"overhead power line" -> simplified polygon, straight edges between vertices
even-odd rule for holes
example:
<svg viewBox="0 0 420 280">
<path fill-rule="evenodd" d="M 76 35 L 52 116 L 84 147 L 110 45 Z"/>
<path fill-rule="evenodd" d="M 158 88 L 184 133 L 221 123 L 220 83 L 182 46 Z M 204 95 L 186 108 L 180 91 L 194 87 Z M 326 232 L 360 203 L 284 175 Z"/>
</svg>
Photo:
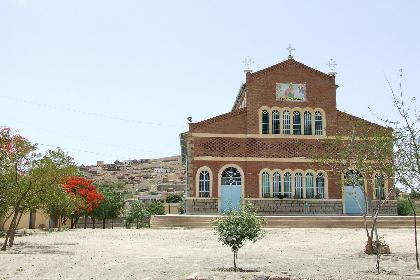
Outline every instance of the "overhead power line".
<svg viewBox="0 0 420 280">
<path fill-rule="evenodd" d="M 105 114 L 101 113 L 92 112 L 88 112 L 64 106 L 57 106 L 44 103 L 35 102 L 31 100 L 26 99 L 18 98 L 2 95 L 0 95 L 0 98 L 8 99 L 17 102 L 25 103 L 30 105 L 35 106 L 41 107 L 49 109 L 61 111 L 63 110 L 75 113 L 80 114 L 102 118 L 112 119 L 113 120 L 140 125 L 166 126 L 167 127 L 175 127 L 182 126 L 179 124 L 170 123 L 152 122 L 147 122 L 136 120 L 124 118 L 118 116 Z"/>
</svg>

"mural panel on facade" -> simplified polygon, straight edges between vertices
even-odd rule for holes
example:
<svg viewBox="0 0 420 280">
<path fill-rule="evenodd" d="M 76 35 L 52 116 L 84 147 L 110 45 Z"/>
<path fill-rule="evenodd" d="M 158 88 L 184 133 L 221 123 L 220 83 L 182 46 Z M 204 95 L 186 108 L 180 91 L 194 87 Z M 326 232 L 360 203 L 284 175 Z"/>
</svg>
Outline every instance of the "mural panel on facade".
<svg viewBox="0 0 420 280">
<path fill-rule="evenodd" d="M 306 100 L 306 84 L 286 83 L 277 83 L 276 86 L 276 100 L 289 100 L 302 101 Z"/>
</svg>

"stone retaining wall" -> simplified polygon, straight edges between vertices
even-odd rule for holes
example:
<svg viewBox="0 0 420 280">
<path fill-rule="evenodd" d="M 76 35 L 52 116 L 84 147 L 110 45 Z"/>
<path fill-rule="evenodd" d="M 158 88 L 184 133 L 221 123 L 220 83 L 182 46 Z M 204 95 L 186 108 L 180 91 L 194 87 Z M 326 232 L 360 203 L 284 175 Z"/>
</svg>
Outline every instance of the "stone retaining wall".
<svg viewBox="0 0 420 280">
<path fill-rule="evenodd" d="M 397 200 L 387 200 L 381 208 L 379 215 L 397 215 Z M 375 200 L 372 201 L 373 211 L 376 211 L 377 207 L 377 201 Z"/>
<path fill-rule="evenodd" d="M 218 211 L 218 199 L 216 198 L 197 198 L 189 197 L 191 198 L 187 198 L 187 213 L 190 214 L 199 213 L 197 214 L 213 213 L 217 213 Z"/>
<path fill-rule="evenodd" d="M 259 214 L 270 215 L 342 215 L 343 211 L 342 203 L 341 199 L 330 199 L 326 200 L 314 199 L 277 199 L 251 198 L 245 199 L 254 204 Z"/>
<path fill-rule="evenodd" d="M 258 214 L 267 215 L 343 215 L 342 199 L 286 199 L 264 198 L 246 198 L 245 200 L 253 203 L 257 210 Z M 195 214 L 218 213 L 218 198 L 191 198 L 193 197 L 187 199 L 187 213 Z M 397 215 L 397 200 L 390 200 L 385 202 L 381 209 L 380 215 Z M 374 212 L 376 209 L 377 201 L 373 199 L 372 203 Z"/>
</svg>

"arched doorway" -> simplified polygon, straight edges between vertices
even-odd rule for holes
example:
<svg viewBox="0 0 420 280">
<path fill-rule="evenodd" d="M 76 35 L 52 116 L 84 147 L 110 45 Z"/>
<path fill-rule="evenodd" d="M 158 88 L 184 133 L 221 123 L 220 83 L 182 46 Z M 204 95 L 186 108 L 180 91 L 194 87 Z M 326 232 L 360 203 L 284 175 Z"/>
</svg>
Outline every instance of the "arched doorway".
<svg viewBox="0 0 420 280">
<path fill-rule="evenodd" d="M 233 167 L 226 167 L 221 174 L 221 179 L 220 177 L 221 182 L 220 187 L 221 185 L 221 211 L 223 212 L 231 209 L 238 210 L 240 206 L 241 195 L 242 191 L 242 177 L 240 172 L 237 168 Z"/>
<path fill-rule="evenodd" d="M 366 212 L 364 185 L 364 179 L 362 175 L 359 171 L 350 170 L 346 172 L 344 179 L 344 196 L 345 210 L 345 214 L 360 214 Z"/>
</svg>

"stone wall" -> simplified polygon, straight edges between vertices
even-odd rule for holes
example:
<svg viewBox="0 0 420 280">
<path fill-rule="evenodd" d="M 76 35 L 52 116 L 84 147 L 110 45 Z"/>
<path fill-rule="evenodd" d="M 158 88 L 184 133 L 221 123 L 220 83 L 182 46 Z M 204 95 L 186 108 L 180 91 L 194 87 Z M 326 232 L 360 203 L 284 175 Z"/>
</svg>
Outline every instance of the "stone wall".
<svg viewBox="0 0 420 280">
<path fill-rule="evenodd" d="M 387 200 L 381 208 L 379 215 L 385 215 L 383 216 L 393 215 L 397 215 L 397 200 Z M 376 211 L 377 207 L 377 202 L 376 200 L 372 200 L 372 205 L 373 211 Z"/>
<path fill-rule="evenodd" d="M 341 199 L 330 199 L 326 200 L 316 199 L 277 199 L 251 198 L 245 199 L 254 204 L 259 214 L 270 215 L 342 215 L 343 211 L 342 203 Z"/>
<path fill-rule="evenodd" d="M 187 198 L 187 214 L 200 214 L 217 213 L 218 211 L 218 199 L 216 198 L 201 198 L 189 197 L 191 198 Z"/>
</svg>

